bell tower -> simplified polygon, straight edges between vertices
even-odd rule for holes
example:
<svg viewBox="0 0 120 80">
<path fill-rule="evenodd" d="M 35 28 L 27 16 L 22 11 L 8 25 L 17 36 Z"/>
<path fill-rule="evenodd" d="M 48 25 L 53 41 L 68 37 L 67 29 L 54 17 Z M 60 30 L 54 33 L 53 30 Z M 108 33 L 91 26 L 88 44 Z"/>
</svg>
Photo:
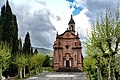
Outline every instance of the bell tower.
<svg viewBox="0 0 120 80">
<path fill-rule="evenodd" d="M 69 26 L 69 31 L 74 34 L 75 34 L 75 23 L 73 19 L 73 16 L 71 14 L 71 18 L 68 24 Z"/>
</svg>

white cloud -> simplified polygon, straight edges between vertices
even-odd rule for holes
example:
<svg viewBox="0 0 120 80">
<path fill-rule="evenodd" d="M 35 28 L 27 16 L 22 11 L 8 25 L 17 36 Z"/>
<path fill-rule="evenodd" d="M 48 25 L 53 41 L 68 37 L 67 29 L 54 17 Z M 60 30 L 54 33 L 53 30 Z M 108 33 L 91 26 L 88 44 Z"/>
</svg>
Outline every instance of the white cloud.
<svg viewBox="0 0 120 80">
<path fill-rule="evenodd" d="M 86 35 L 88 34 L 86 33 L 91 31 L 91 26 L 89 21 L 89 17 L 87 15 L 86 17 L 86 12 L 88 12 L 88 10 L 87 9 L 83 9 L 79 15 L 75 16 L 73 16 L 73 18 L 75 21 L 76 26 L 75 24 L 76 28 L 76 30 L 79 34 L 82 40 L 83 39 L 84 40 Z M 66 29 L 67 31 L 68 25 L 68 23 L 70 19 L 72 11 L 68 8 L 68 13 L 66 14 L 62 14 L 62 13 L 58 15 L 62 18 L 61 19 L 60 21 L 52 20 L 53 24 L 55 25 L 56 29 L 58 32 L 58 34 L 62 34 Z"/>
<path fill-rule="evenodd" d="M 54 26 L 58 32 L 60 34 L 61 34 L 67 29 L 69 20 L 73 10 L 69 9 L 69 3 L 65 0 L 64 1 L 58 0 L 50 0 L 52 1 L 44 0 L 45 1 L 41 0 L 10 0 L 11 5 L 15 14 L 17 15 L 19 27 L 19 36 L 21 36 L 23 40 L 27 31 L 29 31 L 30 32 L 33 46 L 42 47 L 52 48 L 55 37 L 55 31 L 53 31 L 55 29 L 52 26 Z M 90 30 L 89 18 L 86 15 L 87 9 L 84 9 L 80 14 L 74 17 L 73 17 L 75 21 L 76 25 L 76 30 L 79 32 L 81 39 L 85 39 L 86 34 L 86 30 Z M 41 20 L 45 22 L 46 20 L 50 20 L 49 23 L 44 23 L 38 22 L 41 21 Z M 51 27 L 52 30 L 47 30 Z M 60 18 L 60 20 L 58 20 L 58 17 Z M 49 17 L 46 15 L 50 15 Z M 79 2 L 78 0 L 77 2 Z M 57 18 L 56 16 L 58 16 Z"/>
<path fill-rule="evenodd" d="M 69 20 L 72 13 L 72 10 L 69 9 L 69 3 L 65 0 L 9 0 L 13 11 L 17 17 L 19 26 L 19 36 L 22 36 L 23 39 L 27 31 L 30 31 L 31 33 L 32 42 L 33 46 L 37 46 L 44 47 L 52 48 L 53 43 L 55 38 L 55 29 L 57 30 L 59 34 L 61 34 L 67 29 Z M 107 6 L 113 9 L 117 4 L 118 0 L 115 1 L 111 0 L 113 1 L 105 0 L 107 1 L 101 0 L 90 0 L 92 1 L 86 0 L 76 0 L 77 3 L 81 3 L 84 7 L 84 8 L 80 13 L 79 15 L 73 17 L 75 21 L 76 25 L 76 31 L 78 31 L 80 36 L 82 40 L 84 40 L 86 35 L 88 34 L 86 33 L 91 31 L 91 29 L 90 20 L 94 19 L 97 12 L 103 11 L 105 9 L 106 3 L 107 5 Z M 3 5 L 4 1 L 2 0 L 0 0 L 0 6 Z M 47 41 L 46 42 L 40 43 L 42 41 Z M 44 37 L 48 37 L 47 39 Z M 112 3 L 114 4 L 111 4 Z M 35 32 L 37 33 L 34 33 Z"/>
<path fill-rule="evenodd" d="M 76 25 L 76 29 L 78 32 L 80 36 L 85 36 L 83 37 L 81 38 L 84 39 L 86 38 L 84 37 L 87 36 L 87 32 L 90 32 L 91 30 L 91 25 L 89 21 L 89 17 L 86 16 L 86 12 L 89 12 L 87 11 L 89 10 L 85 9 L 82 11 L 81 12 L 78 16 L 75 16 Z"/>
<path fill-rule="evenodd" d="M 17 17 L 18 21 L 19 29 L 19 36 L 23 38 L 22 39 L 24 42 L 24 38 L 27 31 L 28 32 L 29 30 L 32 44 L 32 46 L 41 47 L 49 48 L 52 49 L 53 45 L 53 41 L 55 34 L 55 30 L 56 30 L 54 25 L 52 24 L 51 19 L 55 19 L 52 16 L 54 15 L 50 13 L 52 12 L 46 7 L 46 3 L 42 1 L 34 0 L 20 0 L 22 1 L 16 0 L 10 0 L 10 3 L 13 11 Z"/>
<path fill-rule="evenodd" d="M 24 38 L 27 31 L 29 31 L 31 35 L 32 43 L 33 46 L 41 47 L 52 48 L 55 37 L 55 32 L 56 34 L 55 27 L 59 34 L 61 34 L 66 30 L 68 26 L 68 22 L 69 22 L 72 11 L 72 10 L 69 9 L 69 3 L 65 0 L 64 1 L 58 0 L 50 0 L 52 1 L 44 0 L 9 0 L 11 6 L 13 11 L 17 17 L 19 26 L 19 36 L 21 36 L 23 41 L 24 41 Z M 81 38 L 83 39 L 86 34 L 86 31 L 87 29 L 90 30 L 89 18 L 86 15 L 87 9 L 84 9 L 80 14 L 74 17 L 73 17 L 75 21 L 76 25 L 76 28 L 79 33 Z M 79 2 L 78 0 L 77 2 Z M 2 2 L 3 4 L 3 1 Z"/>
</svg>

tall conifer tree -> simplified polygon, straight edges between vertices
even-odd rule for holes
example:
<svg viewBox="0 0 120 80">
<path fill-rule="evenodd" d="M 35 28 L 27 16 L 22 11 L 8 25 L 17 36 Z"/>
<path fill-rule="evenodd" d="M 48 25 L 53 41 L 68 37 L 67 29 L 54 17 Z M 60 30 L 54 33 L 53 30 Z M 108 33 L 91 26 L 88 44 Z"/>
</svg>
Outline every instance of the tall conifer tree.
<svg viewBox="0 0 120 80">
<path fill-rule="evenodd" d="M 2 6 L 1 11 L 1 22 L 0 26 L 1 32 L 0 30 L 1 37 L 0 35 L 0 40 L 3 40 L 3 37 L 6 37 L 7 30 L 5 33 L 4 30 L 6 27 L 3 26 L 6 26 L 5 21 L 5 6 L 6 5 Z M 3 35 L 4 34 L 6 35 Z"/>
<path fill-rule="evenodd" d="M 2 26 L 1 28 L 2 23 L 1 16 L 0 17 L 0 41 L 1 39 L 2 34 L 1 36 L 2 28 L 1 30 Z"/>
<path fill-rule="evenodd" d="M 15 15 L 13 15 L 12 25 L 13 31 L 13 37 L 11 38 L 13 38 L 12 42 L 13 40 L 12 45 L 12 51 L 13 53 L 17 53 L 18 51 L 18 29 L 17 20 Z"/>
<path fill-rule="evenodd" d="M 18 48 L 21 53 L 22 50 L 22 42 L 21 37 L 19 37 L 18 42 Z"/>
<path fill-rule="evenodd" d="M 30 54 L 31 52 L 31 45 L 29 32 L 27 32 L 25 39 L 25 41 L 23 45 L 23 53 L 27 53 Z"/>
<path fill-rule="evenodd" d="M 3 6 L 3 23 L 4 25 L 2 27 L 2 31 L 3 29 L 2 34 L 2 40 L 8 42 L 9 43 L 11 43 L 13 35 L 12 37 L 13 34 L 11 33 L 13 32 L 12 27 L 12 13 L 11 8 L 9 4 L 8 0 L 7 0 L 5 8 Z M 10 44 L 10 45 L 11 45 L 12 44 Z"/>
<path fill-rule="evenodd" d="M 17 53 L 18 49 L 18 29 L 16 16 L 13 14 L 10 6 L 8 0 L 7 0 L 6 5 L 4 5 L 1 9 L 1 14 L 0 19 L 1 17 L 0 22 L 1 20 L 0 25 L 0 40 L 1 40 L 8 43 L 11 47 L 12 48 L 12 52 L 13 54 Z"/>
</svg>

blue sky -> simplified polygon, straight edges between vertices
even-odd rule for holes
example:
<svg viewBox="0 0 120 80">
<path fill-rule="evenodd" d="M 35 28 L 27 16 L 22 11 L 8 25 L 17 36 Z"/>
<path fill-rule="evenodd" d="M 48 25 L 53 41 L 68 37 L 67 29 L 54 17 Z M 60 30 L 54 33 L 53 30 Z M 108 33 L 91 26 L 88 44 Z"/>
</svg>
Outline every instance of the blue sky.
<svg viewBox="0 0 120 80">
<path fill-rule="evenodd" d="M 11 6 L 14 13 L 17 17 L 19 29 L 19 36 L 22 37 L 23 42 L 24 40 L 25 35 L 29 30 L 31 38 L 32 46 L 53 49 L 53 45 L 55 38 L 55 37 L 57 30 L 59 34 L 61 34 L 67 29 L 71 14 L 75 15 L 74 16 L 73 18 L 74 18 L 76 25 L 76 30 L 79 34 L 81 41 L 84 41 L 87 34 L 87 33 L 91 31 L 91 22 L 95 20 L 97 14 L 99 14 L 102 12 L 104 12 L 106 7 L 108 7 L 112 9 L 113 12 L 114 10 L 118 4 L 119 0 L 9 0 Z M 0 8 L 5 2 L 5 0 L 0 0 Z M 70 6 L 71 4 L 71 8 Z M 72 1 L 74 2 L 71 2 Z"/>
</svg>

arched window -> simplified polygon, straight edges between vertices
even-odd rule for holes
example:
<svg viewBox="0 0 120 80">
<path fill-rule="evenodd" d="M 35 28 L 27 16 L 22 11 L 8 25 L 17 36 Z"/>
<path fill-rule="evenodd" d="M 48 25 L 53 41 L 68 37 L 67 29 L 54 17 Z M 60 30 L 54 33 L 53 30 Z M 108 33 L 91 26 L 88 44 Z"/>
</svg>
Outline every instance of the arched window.
<svg viewBox="0 0 120 80">
<path fill-rule="evenodd" d="M 72 26 L 71 24 L 72 32 L 74 29 L 73 24 Z"/>
<path fill-rule="evenodd" d="M 60 41 L 58 45 L 59 47 L 60 45 Z"/>
<path fill-rule="evenodd" d="M 75 41 L 75 45 L 76 47 L 76 43 Z"/>
</svg>

